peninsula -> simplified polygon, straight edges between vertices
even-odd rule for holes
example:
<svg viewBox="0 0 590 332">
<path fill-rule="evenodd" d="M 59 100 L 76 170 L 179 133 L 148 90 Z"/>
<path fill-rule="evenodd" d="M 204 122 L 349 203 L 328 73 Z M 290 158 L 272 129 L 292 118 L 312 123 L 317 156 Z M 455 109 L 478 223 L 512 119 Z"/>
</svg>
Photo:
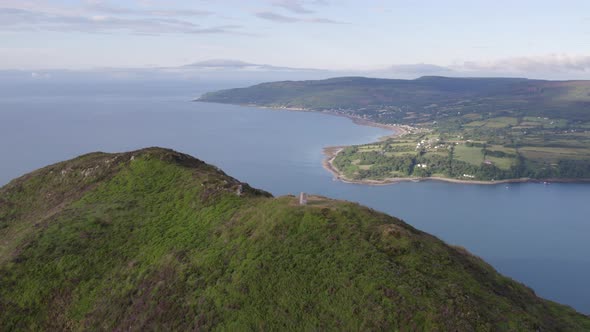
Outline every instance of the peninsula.
<svg viewBox="0 0 590 332">
<path fill-rule="evenodd" d="M 359 77 L 344 77 L 317 81 L 289 81 L 265 83 L 245 88 L 224 90 L 205 94 L 197 101 L 236 104 L 292 110 L 314 111 L 350 117 L 358 123 L 383 126 L 396 130 L 400 134 L 372 143 L 331 149 L 325 164 L 340 180 L 358 183 L 379 184 L 408 180 L 432 179 L 466 183 L 488 183 L 534 181 L 585 181 L 590 179 L 590 81 L 552 81 L 517 78 L 470 78 L 424 77 L 412 80 L 379 79 Z"/>
</svg>

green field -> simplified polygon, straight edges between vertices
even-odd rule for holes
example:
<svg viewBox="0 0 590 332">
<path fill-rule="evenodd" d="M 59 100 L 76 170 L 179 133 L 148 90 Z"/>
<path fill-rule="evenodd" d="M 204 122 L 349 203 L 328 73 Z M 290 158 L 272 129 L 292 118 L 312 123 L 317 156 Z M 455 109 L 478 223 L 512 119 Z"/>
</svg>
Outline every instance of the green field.
<svg viewBox="0 0 590 332">
<path fill-rule="evenodd" d="M 380 180 L 392 177 L 420 177 L 437 176 L 464 179 L 487 180 L 513 179 L 525 177 L 536 178 L 546 178 L 583 179 L 590 178 L 590 134 L 584 127 L 586 122 L 568 126 L 569 130 L 563 130 L 562 125 L 569 122 L 561 119 L 499 117 L 473 121 L 457 128 L 451 128 L 452 121 L 444 122 L 428 132 L 412 133 L 383 142 L 361 145 L 336 157 L 335 164 L 347 178 L 358 180 L 367 179 Z M 362 166 L 355 165 L 362 160 Z"/>
<path fill-rule="evenodd" d="M 464 161 L 473 165 L 477 166 L 484 162 L 484 156 L 481 148 L 473 147 L 468 147 L 463 144 L 455 146 L 454 150 L 455 154 L 455 158 L 458 160 Z"/>
</svg>

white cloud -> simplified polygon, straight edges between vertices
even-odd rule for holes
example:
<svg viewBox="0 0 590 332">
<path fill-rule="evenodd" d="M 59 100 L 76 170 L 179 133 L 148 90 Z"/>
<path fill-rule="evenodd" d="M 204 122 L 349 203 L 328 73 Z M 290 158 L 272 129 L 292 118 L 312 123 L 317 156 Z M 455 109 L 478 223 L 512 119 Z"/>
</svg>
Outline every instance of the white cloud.
<svg viewBox="0 0 590 332">
<path fill-rule="evenodd" d="M 469 61 L 453 65 L 453 67 L 461 70 L 472 71 L 490 71 L 513 72 L 521 73 L 540 72 L 590 72 L 590 56 L 584 55 L 551 54 L 540 56 L 528 56 L 505 58 L 496 60 L 480 61 Z"/>
<path fill-rule="evenodd" d="M 100 1 L 94 1 L 86 6 L 85 9 L 91 11 L 109 14 L 121 15 L 144 16 L 171 17 L 180 17 L 203 16 L 212 15 L 213 13 L 209 11 L 203 10 L 181 9 L 132 9 L 124 7 L 113 6 L 107 5 Z"/>
<path fill-rule="evenodd" d="M 38 80 L 41 79 L 47 79 L 51 78 L 51 74 L 47 73 L 43 73 L 33 72 L 31 74 L 31 78 L 34 79 Z"/>
<path fill-rule="evenodd" d="M 239 33 L 240 26 L 234 25 L 224 25 L 208 27 L 204 27 L 191 21 L 167 17 L 146 16 L 136 17 L 97 14 L 89 15 L 69 13 L 70 14 L 15 8 L 0 8 L 0 31 L 60 31 L 65 32 L 74 31 L 96 33 L 126 32 L 136 34 L 148 34 L 152 35 L 170 33 L 198 34 L 225 33 Z"/>
<path fill-rule="evenodd" d="M 255 14 L 257 17 L 262 19 L 280 23 L 310 23 L 331 24 L 346 24 L 348 23 L 333 20 L 325 18 L 303 18 L 288 16 L 268 11 L 262 11 L 264 12 L 259 12 Z"/>
<path fill-rule="evenodd" d="M 285 9 L 296 14 L 309 14 L 314 13 L 314 11 L 306 8 L 304 5 L 304 1 L 298 0 L 276 0 L 272 2 L 272 5 L 278 7 Z"/>
</svg>

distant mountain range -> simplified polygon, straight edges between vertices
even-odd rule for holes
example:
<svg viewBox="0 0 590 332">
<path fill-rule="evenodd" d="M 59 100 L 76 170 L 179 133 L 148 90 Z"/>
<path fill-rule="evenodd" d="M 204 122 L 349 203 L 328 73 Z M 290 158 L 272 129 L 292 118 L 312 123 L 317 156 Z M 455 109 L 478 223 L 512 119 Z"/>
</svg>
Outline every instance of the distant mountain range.
<svg viewBox="0 0 590 332">
<path fill-rule="evenodd" d="M 411 79 L 423 76 L 479 77 L 488 76 L 498 77 L 507 76 L 525 76 L 543 78 L 554 78 L 563 79 L 587 77 L 584 71 L 563 72 L 553 68 L 545 70 L 543 66 L 527 72 L 508 64 L 504 68 L 501 64 L 491 67 L 471 65 L 451 66 L 442 66 L 424 63 L 388 65 L 366 69 L 333 70 L 317 68 L 303 68 L 254 63 L 231 59 L 213 59 L 180 66 L 166 67 L 157 66 L 126 68 L 99 68 L 79 70 L 44 69 L 40 68 L 33 70 L 0 70 L 0 82 L 13 80 L 24 81 L 55 80 L 53 81 L 74 80 L 153 80 L 157 79 L 174 80 L 242 81 L 255 82 L 287 80 L 300 80 L 323 79 L 341 76 L 364 76 L 382 78 L 392 78 Z"/>
<path fill-rule="evenodd" d="M 197 69 L 229 70 L 244 70 L 267 71 L 283 71 L 292 72 L 296 71 L 307 72 L 323 72 L 327 70 L 304 68 L 281 67 L 263 64 L 257 64 L 245 62 L 237 60 L 219 59 L 212 59 L 214 60 L 209 60 L 186 65 L 180 68 Z"/>
<path fill-rule="evenodd" d="M 111 80 L 127 81 L 172 80 L 240 81 L 256 82 L 280 79 L 314 79 L 336 76 L 337 72 L 319 69 L 285 67 L 262 64 L 249 63 L 237 60 L 214 59 L 180 66 L 168 67 L 106 68 L 99 68 L 80 70 L 46 69 L 26 70 L 0 70 L 0 82 L 43 82 Z"/>
</svg>

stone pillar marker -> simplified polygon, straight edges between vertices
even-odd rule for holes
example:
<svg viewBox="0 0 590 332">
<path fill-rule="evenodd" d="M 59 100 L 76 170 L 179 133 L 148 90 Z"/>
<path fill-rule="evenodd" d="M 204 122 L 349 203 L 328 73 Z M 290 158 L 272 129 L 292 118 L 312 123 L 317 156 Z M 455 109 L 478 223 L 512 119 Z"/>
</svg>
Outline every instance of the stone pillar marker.
<svg viewBox="0 0 590 332">
<path fill-rule="evenodd" d="M 307 203 L 307 194 L 303 192 L 301 192 L 299 196 L 299 205 L 306 205 Z"/>
<path fill-rule="evenodd" d="M 243 188 L 242 184 L 239 184 L 236 192 L 237 196 L 241 196 L 243 192 Z"/>
</svg>

